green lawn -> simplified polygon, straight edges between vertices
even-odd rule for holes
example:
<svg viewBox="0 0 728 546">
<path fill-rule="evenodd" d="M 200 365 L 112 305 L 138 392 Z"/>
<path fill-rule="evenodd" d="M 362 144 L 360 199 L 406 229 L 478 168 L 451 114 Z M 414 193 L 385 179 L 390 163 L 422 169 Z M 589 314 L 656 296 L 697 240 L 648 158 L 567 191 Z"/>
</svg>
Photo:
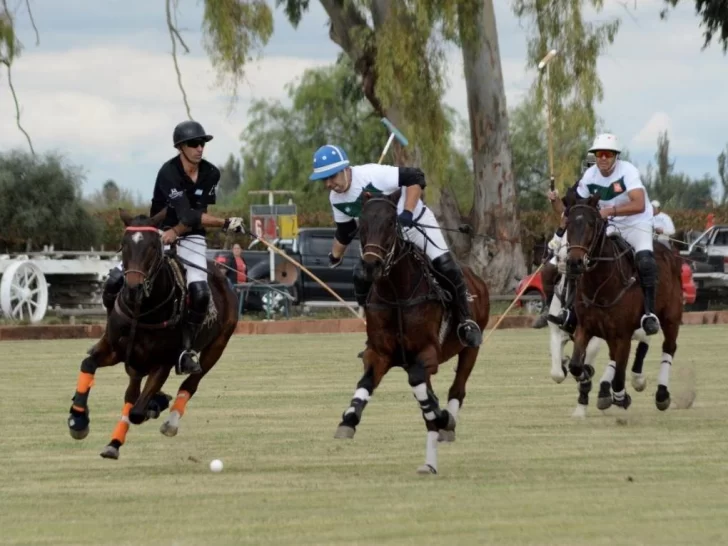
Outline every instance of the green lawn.
<svg viewBox="0 0 728 546">
<path fill-rule="evenodd" d="M 122 406 L 126 377 L 121 367 L 99 371 L 91 396 L 91 433 L 83 442 L 70 439 L 65 422 L 79 366 L 90 341 L 0 342 L 0 544 L 98 545 L 308 544 L 691 545 L 728 543 L 728 413 L 725 358 L 728 348 L 725 326 L 683 327 L 670 385 L 674 398 L 695 383 L 697 398 L 691 409 L 658 412 L 653 404 L 662 338 L 655 340 L 645 366 L 649 381 L 646 392 L 634 393 L 629 425 L 617 426 L 614 416 L 596 411 L 596 386 L 586 421 L 571 420 L 577 393 L 573 379 L 557 386 L 549 377 L 548 340 L 546 330 L 506 330 L 495 333 L 481 351 L 459 421 L 456 443 L 439 446 L 439 476 L 418 476 L 414 470 L 424 461 L 425 428 L 402 369 L 390 372 L 368 406 L 356 436 L 352 441 L 332 439 L 340 416 L 348 404 L 362 369 L 355 355 L 363 347 L 363 335 L 237 336 L 189 405 L 176 438 L 163 437 L 158 430 L 163 418 L 131 429 L 118 461 L 100 459 L 98 452 L 107 443 Z M 449 362 L 435 378 L 435 389 L 444 405 L 454 373 Z M 226 466 L 221 474 L 211 474 L 207 465 L 212 458 L 221 458 Z M 173 394 L 182 379 L 172 376 L 165 390 Z M 602 374 L 607 354 L 598 357 L 597 376 Z"/>
</svg>

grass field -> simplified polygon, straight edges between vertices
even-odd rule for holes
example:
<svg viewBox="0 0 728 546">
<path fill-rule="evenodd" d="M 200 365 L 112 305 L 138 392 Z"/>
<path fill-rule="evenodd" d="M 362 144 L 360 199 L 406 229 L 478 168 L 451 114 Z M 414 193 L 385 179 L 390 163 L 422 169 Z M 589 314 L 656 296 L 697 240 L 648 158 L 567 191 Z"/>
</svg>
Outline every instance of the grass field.
<svg viewBox="0 0 728 546">
<path fill-rule="evenodd" d="M 482 349 L 459 420 L 456 443 L 440 445 L 438 476 L 419 476 L 414 472 L 424 459 L 425 433 L 421 415 L 402 370 L 392 370 L 368 406 L 354 440 L 333 440 L 340 415 L 347 406 L 362 368 L 355 356 L 363 345 L 363 335 L 234 337 L 225 355 L 190 403 L 175 439 L 160 435 L 161 418 L 131 429 L 118 462 L 97 455 L 108 441 L 120 411 L 127 378 L 121 368 L 100 370 L 90 397 L 92 433 L 82 442 L 70 438 L 65 423 L 80 361 L 90 341 L 0 342 L 0 544 L 98 545 L 359 544 L 640 545 L 728 544 L 728 403 L 726 398 L 728 339 L 725 326 L 683 327 L 670 388 L 675 397 L 694 379 L 698 397 L 691 409 L 658 412 L 653 405 L 661 339 L 654 340 L 644 368 L 649 380 L 647 391 L 634 394 L 629 425 L 617 426 L 614 416 L 597 412 L 595 388 L 586 421 L 569 418 L 576 403 L 576 384 L 570 379 L 557 386 L 549 377 L 548 342 L 545 330 L 508 330 L 497 332 Z M 435 379 L 436 391 L 444 404 L 453 374 L 452 364 L 444 365 Z M 224 472 L 213 475 L 206 465 L 215 457 L 224 460 Z M 174 394 L 181 380 L 172 376 L 165 390 Z M 603 372 L 606 354 L 598 357 L 597 377 Z"/>
</svg>

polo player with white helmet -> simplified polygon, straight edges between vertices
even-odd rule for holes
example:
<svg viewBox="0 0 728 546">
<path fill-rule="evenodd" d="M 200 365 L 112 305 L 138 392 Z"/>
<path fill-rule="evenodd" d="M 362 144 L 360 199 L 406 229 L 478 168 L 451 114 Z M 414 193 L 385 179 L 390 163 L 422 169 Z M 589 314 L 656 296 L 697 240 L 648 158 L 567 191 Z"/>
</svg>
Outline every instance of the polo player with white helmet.
<svg viewBox="0 0 728 546">
<path fill-rule="evenodd" d="M 633 247 L 641 285 L 644 295 L 644 313 L 641 320 L 641 325 L 646 335 L 654 335 L 659 331 L 660 325 L 655 313 L 655 295 L 657 276 L 657 267 L 653 250 L 653 212 L 646 189 L 642 183 L 638 169 L 632 164 L 619 158 L 622 149 L 616 135 L 605 133 L 596 137 L 589 151 L 595 153 L 596 163 L 585 172 L 577 187 L 577 195 L 583 199 L 598 194 L 601 217 L 608 221 L 608 235 L 616 231 Z"/>
<path fill-rule="evenodd" d="M 324 145 L 315 152 L 313 158 L 313 172 L 310 176 L 310 181 L 323 181 L 326 188 L 330 190 L 329 199 L 332 207 L 336 230 L 332 249 L 329 255 L 330 267 L 337 267 L 341 263 L 346 247 L 352 242 L 358 227 L 356 219 L 360 216 L 364 191 L 388 195 L 403 190 L 397 206 L 398 222 L 402 227 L 404 236 L 427 254 L 436 271 L 450 282 L 444 283 L 452 294 L 459 320 L 457 334 L 463 344 L 470 347 L 478 347 L 482 340 L 482 334 L 478 325 L 472 320 L 468 302 L 467 289 L 462 270 L 450 252 L 434 215 L 421 200 L 422 191 L 426 185 L 424 173 L 419 168 L 399 167 L 377 164 L 351 166 L 345 151 L 338 146 Z M 366 275 L 360 259 L 354 271 L 354 283 L 357 302 L 364 308 L 372 282 Z M 427 227 L 413 227 L 420 222 Z"/>
</svg>

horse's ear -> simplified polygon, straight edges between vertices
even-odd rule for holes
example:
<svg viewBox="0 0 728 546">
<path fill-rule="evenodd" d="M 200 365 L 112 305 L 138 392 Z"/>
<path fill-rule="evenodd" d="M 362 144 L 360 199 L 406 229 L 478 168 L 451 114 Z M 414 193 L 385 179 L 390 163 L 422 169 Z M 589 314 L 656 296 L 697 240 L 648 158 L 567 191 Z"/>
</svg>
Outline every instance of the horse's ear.
<svg viewBox="0 0 728 546">
<path fill-rule="evenodd" d="M 118 212 L 119 210 L 119 215 L 121 219 L 125 226 L 126 227 L 127 227 L 132 223 L 133 219 L 133 217 L 124 209 L 119 207 Z"/>
<path fill-rule="evenodd" d="M 593 194 L 588 198 L 587 203 L 589 206 L 594 207 L 596 208 L 598 203 L 601 197 L 597 194 Z"/>
<path fill-rule="evenodd" d="M 152 225 L 158 228 L 160 227 L 162 223 L 166 216 L 167 210 L 166 206 L 165 208 L 164 208 L 152 217 L 149 220 L 151 224 Z"/>
</svg>

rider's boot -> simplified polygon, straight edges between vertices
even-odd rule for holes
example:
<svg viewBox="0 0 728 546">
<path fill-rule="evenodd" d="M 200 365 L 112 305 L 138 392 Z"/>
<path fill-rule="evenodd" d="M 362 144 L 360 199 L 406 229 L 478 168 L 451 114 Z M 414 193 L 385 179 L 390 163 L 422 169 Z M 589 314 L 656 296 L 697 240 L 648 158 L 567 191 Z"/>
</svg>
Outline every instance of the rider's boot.
<svg viewBox="0 0 728 546">
<path fill-rule="evenodd" d="M 576 314 L 573 305 L 575 290 L 574 281 L 567 277 L 565 290 L 561 297 L 562 308 L 557 316 L 549 315 L 548 320 L 557 325 L 563 331 L 571 335 L 575 332 L 577 324 Z"/>
<path fill-rule="evenodd" d="M 179 357 L 177 369 L 177 374 L 192 374 L 201 373 L 202 371 L 199 361 L 199 356 L 198 352 L 194 350 L 194 342 L 201 328 L 207 314 L 210 297 L 209 285 L 204 281 L 191 282 L 188 287 L 189 297 L 189 304 L 186 315 L 186 319 L 183 325 L 183 350 Z"/>
<path fill-rule="evenodd" d="M 660 329 L 660 324 L 655 312 L 655 298 L 657 279 L 657 265 L 652 251 L 645 250 L 639 252 L 635 255 L 640 278 L 640 282 L 644 296 L 644 313 L 641 319 L 641 325 L 646 335 L 655 335 Z"/>
<path fill-rule="evenodd" d="M 446 278 L 449 282 L 445 283 L 453 298 L 453 301 L 458 319 L 457 335 L 463 345 L 470 347 L 478 347 L 482 342 L 482 334 L 479 326 L 471 317 L 466 284 L 462 270 L 459 265 L 453 258 L 449 251 L 431 262 L 437 273 Z"/>
<path fill-rule="evenodd" d="M 370 290 L 372 285 L 372 281 L 368 279 L 360 260 L 355 267 L 353 273 L 353 280 L 355 296 L 357 303 L 362 310 L 365 308 Z M 357 358 L 363 358 L 364 350 L 357 354 Z M 368 337 L 365 343 L 365 351 L 369 344 Z"/>
<path fill-rule="evenodd" d="M 124 284 L 124 276 L 123 271 L 115 267 L 110 270 L 104 285 L 104 289 L 102 295 L 102 302 L 107 312 L 107 320 L 110 315 L 115 305 L 116 299 Z M 93 354 L 99 342 L 96 343 L 86 353 L 90 355 Z"/>
</svg>

